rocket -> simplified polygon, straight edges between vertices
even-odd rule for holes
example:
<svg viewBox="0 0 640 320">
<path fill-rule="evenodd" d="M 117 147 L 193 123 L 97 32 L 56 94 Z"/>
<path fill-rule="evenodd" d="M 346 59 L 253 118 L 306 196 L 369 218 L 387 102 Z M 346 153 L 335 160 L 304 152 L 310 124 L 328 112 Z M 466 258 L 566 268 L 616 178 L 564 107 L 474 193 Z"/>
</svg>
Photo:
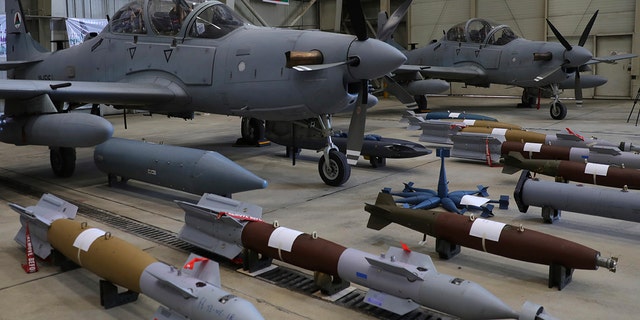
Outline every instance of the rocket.
<svg viewBox="0 0 640 320">
<path fill-rule="evenodd" d="M 511 141 L 502 142 L 501 151 L 502 156 L 512 151 L 518 152 L 526 159 L 541 159 L 562 160 L 578 162 L 585 163 L 583 162 L 597 163 L 629 168 L 640 169 L 640 155 L 634 152 L 623 151 L 617 147 L 597 145 L 586 147 L 573 147 L 552 145 L 548 145 L 537 143 L 526 143 Z"/>
<path fill-rule="evenodd" d="M 221 289 L 220 282 L 219 267 L 216 262 L 191 254 L 183 268 L 177 268 L 158 261 L 150 255 L 129 243 L 113 236 L 108 232 L 72 220 L 78 211 L 76 206 L 50 194 L 44 194 L 36 205 L 25 208 L 15 204 L 8 205 L 19 214 L 22 227 L 14 239 L 25 247 L 25 225 L 29 224 L 32 244 L 35 254 L 42 259 L 46 258 L 55 250 L 76 264 L 83 267 L 109 282 L 124 287 L 135 293 L 142 293 L 163 304 L 154 315 L 154 319 L 164 320 L 179 319 L 264 319 L 251 303 Z M 100 295 L 104 306 L 107 297 Z"/>
<path fill-rule="evenodd" d="M 554 177 L 564 182 L 572 181 L 612 187 L 632 189 L 640 189 L 640 170 L 629 168 L 620 168 L 604 164 L 592 163 L 585 163 L 561 160 L 549 160 L 525 159 L 520 152 L 510 151 L 507 155 L 503 155 L 503 162 L 504 166 L 502 172 L 511 174 L 523 169 L 536 173 Z"/>
<path fill-rule="evenodd" d="M 261 208 L 254 205 L 205 193 L 197 204 L 181 201 L 175 201 L 185 212 L 185 224 L 179 235 L 181 239 L 204 249 L 231 259 L 247 249 L 267 257 L 275 259 L 309 270 L 359 284 L 370 289 L 363 301 L 402 316 L 420 305 L 465 319 L 552 319 L 542 307 L 528 302 L 519 313 L 477 283 L 437 272 L 429 256 L 419 253 L 392 247 L 384 254 L 377 256 L 320 238 L 315 234 L 308 234 L 281 226 L 276 222 L 270 224 L 263 221 Z"/>
<path fill-rule="evenodd" d="M 515 226 L 489 220 L 447 212 L 428 210 L 417 210 L 399 207 L 395 203 L 391 195 L 384 193 L 379 193 L 375 204 L 365 204 L 365 210 L 371 214 L 366 227 L 376 230 L 380 230 L 391 223 L 396 223 L 406 227 L 436 238 L 436 248 L 441 258 L 449 259 L 460 251 L 459 245 L 517 260 L 545 265 L 549 265 L 549 287 L 557 286 L 560 290 L 571 281 L 571 277 L 562 278 L 565 273 L 571 275 L 574 269 L 595 270 L 602 266 L 615 273 L 618 258 L 607 258 L 601 257 L 600 252 L 580 244 L 557 237 L 532 230 L 526 230 L 521 226 Z"/>
<path fill-rule="evenodd" d="M 110 186 L 119 175 L 123 181 L 133 179 L 195 194 L 212 193 L 223 195 L 230 195 L 237 192 L 266 188 L 268 182 L 227 158 L 217 152 L 117 138 L 112 138 L 97 146 L 94 151 L 94 162 L 100 171 L 107 173 Z"/>
<path fill-rule="evenodd" d="M 608 188 L 608 187 L 587 186 L 580 184 L 563 183 L 533 179 L 529 170 L 523 170 L 514 191 L 514 197 L 520 212 L 527 213 L 529 206 L 542 207 L 542 216 L 544 221 L 550 223 L 559 218 L 562 210 L 620 220 L 640 222 L 640 214 L 638 210 L 640 206 L 640 195 L 633 190 Z"/>
</svg>

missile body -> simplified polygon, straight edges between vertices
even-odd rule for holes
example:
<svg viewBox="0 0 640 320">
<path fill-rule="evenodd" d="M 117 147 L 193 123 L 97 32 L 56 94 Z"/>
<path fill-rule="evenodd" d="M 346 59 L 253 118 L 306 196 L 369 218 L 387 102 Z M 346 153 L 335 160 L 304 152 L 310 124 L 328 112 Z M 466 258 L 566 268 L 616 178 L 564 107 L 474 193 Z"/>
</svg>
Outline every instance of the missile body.
<svg viewBox="0 0 640 320">
<path fill-rule="evenodd" d="M 81 113 L 61 113 L 57 114 L 48 114 L 33 116 L 7 117 L 0 117 L 0 141 L 17 145 L 38 145 L 62 147 L 89 147 L 102 143 L 111 137 L 113 133 L 113 128 L 110 122 L 101 117 L 93 115 Z"/>
<path fill-rule="evenodd" d="M 379 193 L 375 205 L 366 204 L 365 209 L 370 215 L 367 227 L 376 230 L 380 230 L 391 223 L 396 223 L 427 235 L 435 237 L 438 242 L 443 240 L 450 244 L 463 246 L 513 259 L 552 266 L 558 265 L 568 269 L 577 269 L 594 270 L 601 266 L 605 267 L 612 271 L 616 270 L 617 260 L 612 258 L 602 258 L 599 252 L 583 245 L 550 235 L 498 222 L 446 212 L 426 210 L 416 210 L 398 207 L 391 196 L 385 193 Z M 445 246 L 437 247 L 440 257 L 449 259 L 453 255 Z M 564 284 L 555 283 L 561 289 Z M 550 278 L 550 287 L 554 284 Z"/>
<path fill-rule="evenodd" d="M 157 144 L 118 138 L 113 138 L 95 147 L 94 162 L 99 169 L 109 175 L 109 180 L 111 184 L 117 175 L 125 179 L 133 179 L 195 194 L 212 193 L 223 195 L 229 195 L 233 193 L 264 188 L 268 185 L 266 181 L 240 166 L 217 152 L 181 147 Z"/>
<path fill-rule="evenodd" d="M 231 259 L 237 256 L 245 248 L 269 257 L 307 269 L 331 275 L 370 288 L 364 301 L 402 316 L 421 305 L 466 319 L 518 318 L 523 319 L 544 319 L 548 316 L 541 307 L 527 307 L 519 314 L 477 283 L 438 273 L 429 256 L 392 247 L 385 255 L 377 256 L 331 242 L 309 234 L 261 221 L 261 209 L 256 206 L 217 196 L 205 194 L 197 204 L 176 201 L 185 212 L 185 225 L 180 233 L 180 238 L 195 245 Z"/>
<path fill-rule="evenodd" d="M 501 154 L 505 155 L 512 151 L 520 152 L 525 159 L 539 159 L 562 160 L 578 162 L 582 163 L 587 162 L 611 165 L 628 168 L 640 169 L 640 155 L 635 153 L 622 151 L 616 147 L 595 145 L 588 148 L 584 147 L 572 147 L 552 145 L 547 145 L 536 143 L 524 143 L 512 141 L 504 141 L 501 147 Z"/>
<path fill-rule="evenodd" d="M 565 182 L 572 181 L 612 187 L 635 189 L 640 189 L 640 170 L 628 168 L 622 168 L 596 163 L 585 163 L 561 160 L 551 160 L 525 159 L 521 153 L 513 151 L 503 156 L 503 173 L 514 173 L 522 169 L 528 170 L 532 172 L 558 178 Z M 512 169 L 513 166 L 518 169 Z"/>
<path fill-rule="evenodd" d="M 528 170 L 523 170 L 513 194 L 520 212 L 527 212 L 529 206 L 541 207 L 545 222 L 552 222 L 553 218 L 558 218 L 562 210 L 603 217 L 636 222 L 640 222 L 640 195 L 636 192 L 602 187 L 579 185 L 533 179 Z"/>
<path fill-rule="evenodd" d="M 161 303 L 170 309 L 161 307 L 162 312 L 156 312 L 156 319 L 225 319 L 264 319 L 251 303 L 228 293 L 220 288 L 219 270 L 216 262 L 193 255 L 188 259 L 188 263 L 180 269 L 158 261 L 150 255 L 127 242 L 113 236 L 109 233 L 69 219 L 75 217 L 77 207 L 46 193 L 35 207 L 24 208 L 10 203 L 11 208 L 20 213 L 23 226 L 14 239 L 25 246 L 25 224 L 29 222 L 34 251 L 40 258 L 45 258 L 55 249 L 67 258 L 108 281 L 138 293 L 142 293 Z"/>
</svg>

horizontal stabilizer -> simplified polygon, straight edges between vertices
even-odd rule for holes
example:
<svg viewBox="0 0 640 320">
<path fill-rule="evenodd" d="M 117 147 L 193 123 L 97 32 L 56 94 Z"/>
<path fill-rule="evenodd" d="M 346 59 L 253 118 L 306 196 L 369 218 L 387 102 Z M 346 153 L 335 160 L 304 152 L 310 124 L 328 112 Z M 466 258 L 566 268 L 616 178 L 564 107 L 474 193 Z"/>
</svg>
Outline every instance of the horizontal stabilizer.
<svg viewBox="0 0 640 320">
<path fill-rule="evenodd" d="M 183 273 L 218 287 L 221 287 L 219 264 L 216 262 L 207 258 L 204 258 L 196 254 L 191 253 L 185 262 L 185 264 L 182 270 Z"/>
<path fill-rule="evenodd" d="M 176 311 L 175 310 L 171 310 L 161 305 L 158 308 L 154 314 L 152 318 L 152 319 L 157 320 L 187 320 L 187 318 Z"/>
<path fill-rule="evenodd" d="M 1 61 L 0 64 L 0 71 L 5 71 L 15 69 L 15 68 L 27 66 L 42 61 L 41 58 L 40 60 L 24 61 Z"/>
<path fill-rule="evenodd" d="M 371 289 L 370 288 L 364 299 L 364 302 L 394 313 L 398 315 L 404 315 L 414 310 L 420 306 L 410 299 L 396 297 L 388 294 Z"/>
<path fill-rule="evenodd" d="M 181 283 L 179 283 L 169 280 L 174 278 L 169 278 L 159 274 L 157 274 L 150 270 L 146 270 L 145 272 L 152 276 L 162 283 L 168 287 L 173 289 L 181 294 L 185 298 L 198 298 L 198 296 L 196 295 L 188 288 L 183 287 Z"/>
</svg>

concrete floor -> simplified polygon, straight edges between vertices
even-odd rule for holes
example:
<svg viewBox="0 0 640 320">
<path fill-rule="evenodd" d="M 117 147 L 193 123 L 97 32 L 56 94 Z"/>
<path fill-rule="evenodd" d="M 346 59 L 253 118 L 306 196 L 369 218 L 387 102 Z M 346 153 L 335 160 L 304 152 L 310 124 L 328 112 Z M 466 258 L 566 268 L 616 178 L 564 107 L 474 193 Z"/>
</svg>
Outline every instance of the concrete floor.
<svg viewBox="0 0 640 320">
<path fill-rule="evenodd" d="M 124 130 L 122 117 L 108 116 L 115 128 L 115 136 L 217 151 L 267 180 L 267 189 L 234 194 L 234 199 L 251 202 L 263 207 L 265 221 L 278 220 L 281 225 L 306 232 L 317 231 L 319 236 L 346 246 L 377 254 L 403 242 L 413 250 L 430 255 L 439 271 L 479 283 L 516 310 L 527 300 L 543 305 L 546 311 L 561 319 L 633 319 L 640 311 L 637 295 L 640 284 L 640 224 L 566 212 L 554 225 L 542 224 L 539 208 L 532 208 L 525 214 L 519 212 L 512 196 L 519 175 L 505 175 L 497 168 L 482 163 L 452 158 L 446 161 L 450 190 L 474 189 L 477 184 L 490 185 L 489 192 L 492 198 L 508 194 L 512 200 L 508 210 L 496 210 L 494 220 L 517 225 L 565 238 L 594 248 L 607 257 L 620 257 L 618 272 L 612 273 L 603 269 L 592 271 L 576 270 L 571 283 L 561 291 L 547 287 L 547 267 L 512 260 L 468 249 L 449 261 L 440 260 L 434 250 L 434 239 L 429 237 L 425 245 L 419 245 L 422 235 L 394 224 L 378 232 L 365 228 L 368 215 L 363 209 L 365 202 L 373 203 L 379 190 L 385 187 L 401 188 L 403 182 L 414 181 L 419 187 L 436 188 L 440 160 L 434 154 L 414 159 L 388 160 L 386 168 L 372 169 L 366 160 L 361 160 L 344 186 L 332 187 L 322 184 L 317 171 L 318 153 L 304 150 L 294 167 L 284 156 L 284 147 L 276 145 L 262 148 L 236 148 L 231 146 L 239 134 L 239 118 L 214 115 L 199 115 L 192 121 L 135 115 L 128 117 L 128 129 Z M 41 261 L 39 273 L 27 274 L 20 268 L 26 254 L 12 239 L 19 227 L 18 216 L 5 205 L 11 201 L 25 206 L 34 205 L 38 200 L 0 185 L 0 319 L 67 319 L 71 318 L 116 319 L 150 318 L 159 304 L 143 295 L 134 303 L 107 310 L 102 309 L 99 302 L 98 277 L 83 269 L 62 273 L 55 267 Z M 77 167 L 73 178 L 55 179 L 49 167 L 47 147 L 20 147 L 0 143 L 0 177 L 18 180 L 77 202 L 82 202 L 176 232 L 182 226 L 183 212 L 172 201 L 177 199 L 195 202 L 200 197 L 134 181 L 125 186 L 108 188 L 105 175 L 93 165 L 92 148 L 79 149 Z M 483 114 L 539 131 L 552 132 L 568 128 L 614 142 L 625 141 L 640 143 L 637 137 L 638 127 L 626 121 L 633 102 L 628 100 L 589 100 L 579 109 L 570 104 L 567 119 L 560 121 L 551 120 L 546 106 L 542 110 L 513 108 L 519 99 L 476 97 L 434 97 L 429 100 L 433 111 L 464 111 Z M 365 315 L 222 268 L 221 278 L 224 289 L 252 301 L 267 319 L 364 319 Z M 368 113 L 367 131 L 389 137 L 418 141 L 420 131 L 409 131 L 398 121 L 404 108 L 394 100 L 384 99 Z M 112 232 L 169 264 L 181 265 L 188 255 L 89 220 L 92 225 Z M 335 117 L 335 128 L 347 129 L 348 117 Z"/>
</svg>

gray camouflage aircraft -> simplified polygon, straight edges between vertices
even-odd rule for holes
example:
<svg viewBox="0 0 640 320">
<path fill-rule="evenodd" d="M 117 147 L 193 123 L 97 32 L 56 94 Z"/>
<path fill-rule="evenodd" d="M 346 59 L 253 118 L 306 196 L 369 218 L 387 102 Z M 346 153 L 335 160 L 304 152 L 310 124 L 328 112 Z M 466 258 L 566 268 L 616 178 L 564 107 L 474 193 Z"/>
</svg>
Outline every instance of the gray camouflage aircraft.
<svg viewBox="0 0 640 320">
<path fill-rule="evenodd" d="M 635 54 L 622 54 L 604 57 L 593 57 L 591 52 L 583 47 L 597 16 L 597 10 L 586 26 L 577 45 L 571 45 L 548 19 L 548 25 L 559 42 L 532 41 L 517 36 L 509 26 L 496 23 L 488 19 L 474 18 L 451 27 L 440 40 L 435 41 L 424 47 L 405 52 L 407 59 L 406 65 L 395 71 L 395 77 L 385 77 L 390 84 L 388 90 L 404 103 L 417 103 L 419 108 L 424 110 L 428 107 L 425 94 L 446 89 L 440 82 L 429 83 L 435 79 L 439 79 L 481 87 L 489 87 L 491 83 L 523 87 L 522 106 L 530 107 L 537 104 L 540 97 L 552 98 L 550 114 L 553 119 L 563 119 L 567 113 L 567 108 L 558 98 L 561 89 L 575 89 L 575 99 L 578 106 L 582 105 L 582 88 L 591 88 L 605 84 L 607 79 L 596 75 L 581 75 L 580 72 L 590 70 L 588 65 L 602 62 L 613 63 L 617 60 L 633 58 Z M 385 16 L 381 14 L 378 19 L 384 21 Z"/>
<path fill-rule="evenodd" d="M 328 185 L 341 185 L 349 179 L 350 169 L 346 158 L 331 141 L 331 114 L 353 110 L 348 155 L 357 161 L 364 131 L 366 109 L 378 101 L 368 93 L 368 79 L 378 78 L 400 66 L 407 59 L 400 51 L 381 41 L 367 38 L 364 18 L 359 0 L 346 2 L 356 29 L 356 36 L 306 30 L 291 30 L 252 26 L 219 1 L 151 0 L 134 0 L 115 12 L 102 32 L 74 47 L 53 52 L 43 49 L 27 32 L 20 2 L 16 0 L 7 0 L 7 62 L 0 64 L 0 69 L 9 71 L 7 80 L 0 80 L 0 98 L 5 99 L 5 110 L 0 122 L 0 141 L 21 145 L 45 145 L 50 147 L 52 169 L 57 176 L 71 176 L 75 167 L 75 148 L 95 145 L 109 138 L 114 130 L 109 122 L 93 115 L 67 112 L 83 104 L 106 104 L 121 108 L 140 109 L 187 119 L 193 117 L 195 111 L 243 117 L 243 137 L 252 140 L 262 129 L 263 121 L 274 121 L 289 128 L 293 120 L 315 119 L 327 133 L 327 144 L 319 163 L 319 173 Z M 303 127 L 295 130 L 318 130 L 315 128 Z"/>
</svg>

